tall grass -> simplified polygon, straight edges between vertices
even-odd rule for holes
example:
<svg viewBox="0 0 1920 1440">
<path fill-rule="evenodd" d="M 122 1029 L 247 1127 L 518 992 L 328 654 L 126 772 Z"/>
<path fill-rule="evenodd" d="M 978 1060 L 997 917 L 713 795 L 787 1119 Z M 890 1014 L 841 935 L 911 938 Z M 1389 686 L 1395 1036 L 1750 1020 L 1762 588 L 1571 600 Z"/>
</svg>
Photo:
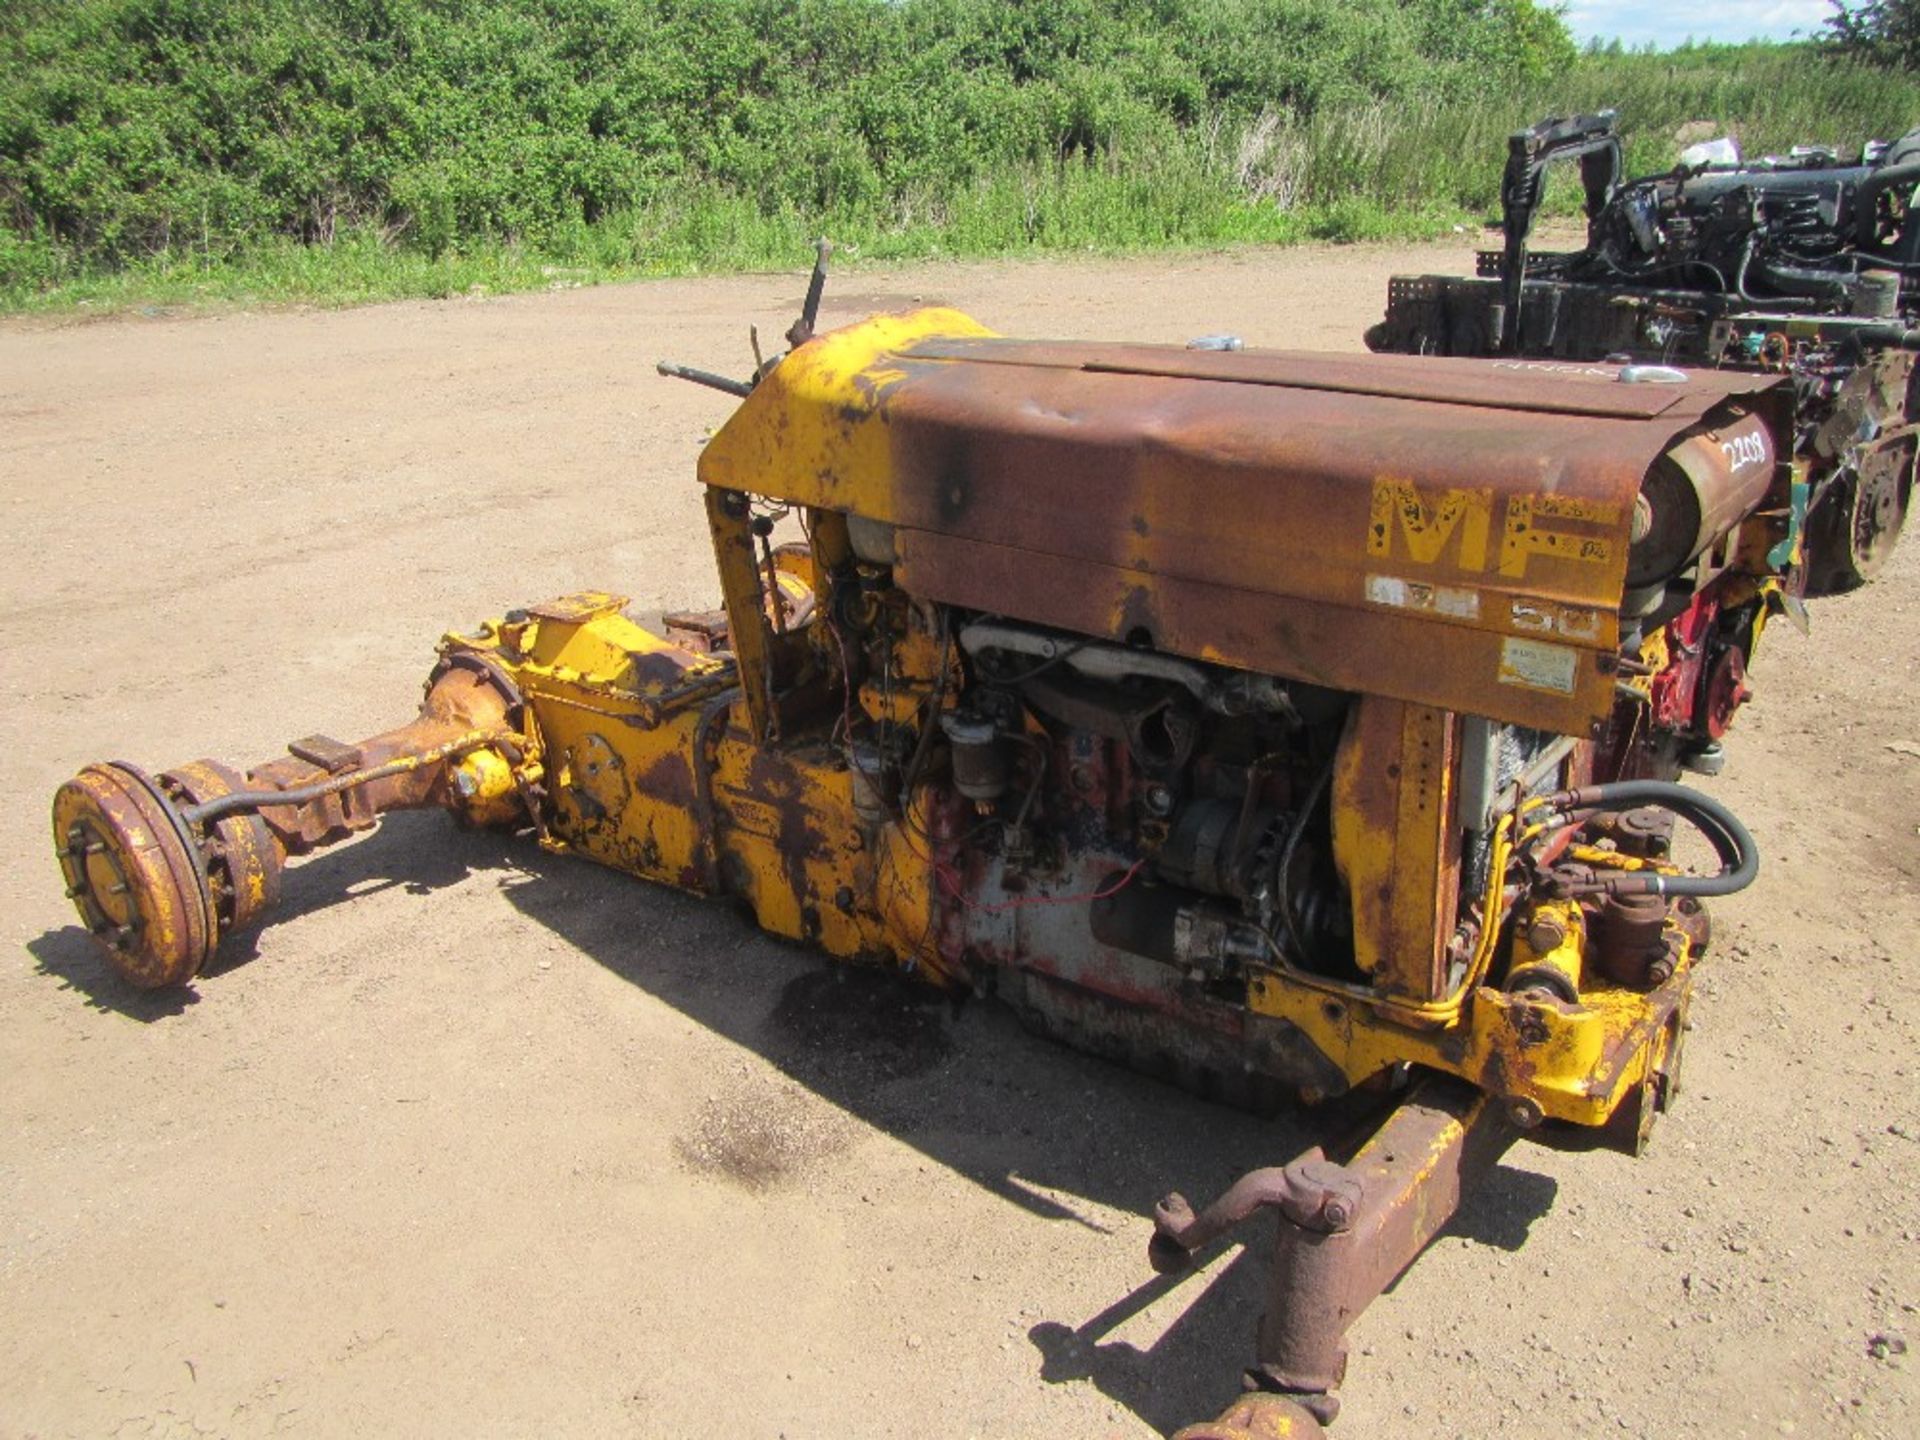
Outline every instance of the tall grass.
<svg viewBox="0 0 1920 1440">
<path fill-rule="evenodd" d="M 243 10 L 314 38 L 317 21 L 290 0 L 89 0 L 27 7 L 0 21 L 0 106 L 0 306 L 16 309 L 290 301 L 332 303 L 582 284 L 620 276 L 787 267 L 801 262 L 814 235 L 827 232 L 856 260 L 1419 237 L 1492 215 L 1508 133 L 1547 114 L 1617 109 L 1634 173 L 1670 166 L 1684 138 L 1730 132 L 1751 156 L 1807 142 L 1852 146 L 1920 125 L 1920 78 L 1831 61 L 1805 46 L 1769 45 L 1575 55 L 1555 22 L 1525 46 L 1512 37 L 1552 18 L 1525 1 L 1133 0 L 1040 0 L 1018 8 L 979 0 L 810 0 L 796 8 L 749 0 L 650 5 L 644 0 L 486 0 L 469 8 L 426 0 L 315 0 L 332 58 L 256 37 L 242 64 L 172 43 L 182 31 L 214 37 Z M 607 89 L 593 44 L 618 48 L 626 84 L 653 86 L 647 104 Z M 366 56 L 419 72 L 406 86 L 378 79 Z M 1463 41 L 1434 35 L 1450 15 L 1481 26 Z M 681 11 L 716 23 L 666 44 Z M 1560 184 L 1550 207 L 1572 211 L 1577 186 Z M 691 77 L 661 68 L 691 58 L 706 69 Z M 1379 74 L 1382 51 L 1414 73 Z M 769 54 L 797 73 L 765 73 Z"/>
<path fill-rule="evenodd" d="M 1615 109 L 1626 141 L 1628 173 L 1645 175 L 1671 167 L 1682 147 L 1681 131 L 1733 135 L 1750 158 L 1808 143 L 1856 149 L 1868 139 L 1893 139 L 1920 124 L 1920 75 L 1856 66 L 1823 57 L 1805 45 L 1697 46 L 1671 53 L 1589 53 L 1559 75 L 1465 103 L 1446 100 L 1320 114 L 1282 128 L 1273 150 L 1296 177 L 1292 193 L 1308 204 L 1359 193 L 1387 205 L 1427 203 L 1484 213 L 1496 208 L 1507 134 L 1548 114 L 1576 114 Z"/>
</svg>

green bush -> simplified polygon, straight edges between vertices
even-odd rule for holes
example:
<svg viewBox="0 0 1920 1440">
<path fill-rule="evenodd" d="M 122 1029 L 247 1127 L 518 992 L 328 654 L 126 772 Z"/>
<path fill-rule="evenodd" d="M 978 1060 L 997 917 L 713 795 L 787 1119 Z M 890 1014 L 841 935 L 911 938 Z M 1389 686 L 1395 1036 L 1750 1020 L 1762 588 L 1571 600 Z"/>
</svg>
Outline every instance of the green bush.
<svg viewBox="0 0 1920 1440">
<path fill-rule="evenodd" d="M 15 305 L 134 288 L 229 294 L 249 272 L 275 294 L 308 278 L 321 294 L 380 293 L 379 271 L 409 294 L 439 288 L 435 273 L 531 284 L 557 263 L 598 275 L 792 263 L 822 229 L 874 256 L 1422 234 L 1494 203 L 1505 132 L 1550 111 L 1618 106 L 1638 165 L 1667 164 L 1678 124 L 1703 119 L 1737 130 L 1750 148 L 1898 133 L 1920 118 L 1920 86 L 1905 74 L 1833 63 L 1801 45 L 1577 56 L 1556 13 L 1529 0 L 472 0 L 13 0 L 0 10 L 0 299 Z"/>
</svg>

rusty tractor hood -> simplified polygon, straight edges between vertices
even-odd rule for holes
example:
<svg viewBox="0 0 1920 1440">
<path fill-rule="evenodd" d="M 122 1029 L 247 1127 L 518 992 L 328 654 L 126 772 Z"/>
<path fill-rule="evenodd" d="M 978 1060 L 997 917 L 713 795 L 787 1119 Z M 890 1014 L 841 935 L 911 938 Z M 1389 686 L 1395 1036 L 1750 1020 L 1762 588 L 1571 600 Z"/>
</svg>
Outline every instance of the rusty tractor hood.
<svg viewBox="0 0 1920 1440">
<path fill-rule="evenodd" d="M 1678 441 L 1774 472 L 1778 380 L 1751 374 L 1692 372 L 1679 382 L 1625 383 L 1616 365 L 1275 351 L 1201 352 L 1172 347 L 1004 339 L 950 309 L 878 317 L 804 343 L 768 373 L 702 453 L 701 481 L 865 518 L 891 555 L 899 584 L 924 598 L 1238 667 L 1582 735 L 1609 713 L 1635 501 L 1650 471 Z M 1762 432 L 1743 459 L 1717 445 L 1718 427 Z"/>
</svg>

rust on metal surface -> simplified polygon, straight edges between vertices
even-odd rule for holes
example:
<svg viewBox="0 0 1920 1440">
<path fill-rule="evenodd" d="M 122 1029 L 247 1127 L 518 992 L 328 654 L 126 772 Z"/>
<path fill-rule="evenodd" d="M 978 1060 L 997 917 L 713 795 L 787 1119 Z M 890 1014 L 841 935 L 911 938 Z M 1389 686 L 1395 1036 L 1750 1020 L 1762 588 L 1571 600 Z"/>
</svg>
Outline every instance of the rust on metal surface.
<svg viewBox="0 0 1920 1440">
<path fill-rule="evenodd" d="M 772 640 L 765 612 L 745 493 L 710 490 L 705 498 L 718 575 L 722 585 L 730 642 L 738 661 L 738 675 L 755 740 L 763 741 L 775 732 L 771 680 L 767 658 Z"/>
<path fill-rule="evenodd" d="M 490 674 L 476 668 L 446 667 L 437 673 L 418 716 L 408 724 L 339 749 L 339 759 L 349 753 L 358 757 L 358 765 L 340 772 L 294 753 L 249 769 L 244 779 L 246 795 L 283 794 L 284 800 L 264 800 L 256 808 L 285 857 L 297 856 L 371 827 L 382 813 L 442 803 L 450 761 L 466 750 L 517 735 L 506 714 L 519 700 Z M 224 793 L 207 800 L 205 806 L 232 805 L 234 794 Z M 298 742 L 315 754 L 311 740 Z"/>
<path fill-rule="evenodd" d="M 55 843 L 69 896 L 118 971 L 136 986 L 155 988 L 183 983 L 196 975 L 224 935 L 257 922 L 278 900 L 285 861 L 366 829 L 385 811 L 449 804 L 449 764 L 483 745 L 514 745 L 522 736 L 507 720 L 519 697 L 498 676 L 477 665 L 444 665 L 436 673 L 418 717 L 408 725 L 350 746 L 316 736 L 293 742 L 298 752 L 240 773 L 213 760 L 196 761 L 154 778 L 123 762 L 88 767 L 57 791 L 52 812 Z"/>
<path fill-rule="evenodd" d="M 1559 1121 L 1635 1150 L 1672 1094 L 1703 915 L 1649 893 L 1680 884 L 1658 813 L 1613 812 L 1613 799 L 1689 814 L 1707 799 L 1668 784 L 1623 791 L 1607 778 L 1655 742 L 1606 738 L 1618 705 L 1688 739 L 1701 677 L 1675 678 L 1681 622 L 1643 634 L 1663 596 L 1770 555 L 1787 536 L 1774 381 L 1747 375 L 1628 385 L 1615 368 L 1005 342 L 945 309 L 800 338 L 755 384 L 699 462 L 724 608 L 671 615 L 664 637 L 634 621 L 622 596 L 581 590 L 447 636 L 417 716 L 354 744 L 312 734 L 248 772 L 201 760 L 151 778 L 127 765 L 89 766 L 55 797 L 59 860 L 82 920 L 135 984 L 190 979 L 222 936 L 265 915 L 287 860 L 365 830 L 386 811 L 431 805 L 659 883 L 736 898 L 766 932 L 1010 1001 L 1039 1029 L 1231 1104 L 1403 1095 L 1374 1136 L 1342 1163 L 1320 1149 L 1247 1175 L 1202 1211 L 1171 1195 L 1156 1208 L 1151 1260 L 1170 1271 L 1262 1210 L 1280 1227 L 1250 1396 L 1186 1440 L 1318 1435 L 1337 1410 L 1348 1326 L 1432 1238 L 1517 1128 Z M 1738 572 L 1688 612 L 1687 641 L 1747 654 L 1778 588 L 1764 568 Z M 1758 853 L 1725 810 L 1702 827 L 1724 863 L 1694 894 L 1727 893 L 1752 877 Z M 1744 660 L 1723 662 L 1723 711 L 1740 700 Z M 1738 525 L 1686 576 L 1704 531 Z M 773 544 L 790 519 L 810 543 Z"/>
<path fill-rule="evenodd" d="M 1349 1227 L 1363 1197 L 1360 1182 L 1330 1160 L 1317 1147 L 1287 1165 L 1248 1172 L 1198 1215 L 1180 1194 L 1168 1195 L 1154 1207 L 1155 1236 L 1150 1245 L 1150 1261 L 1165 1274 L 1185 1269 L 1192 1255 L 1263 1209 L 1273 1209 L 1295 1224 L 1335 1234 Z"/>
<path fill-rule="evenodd" d="M 1664 982 L 1673 971 L 1668 949 L 1667 928 L 1670 906 L 1664 898 L 1653 893 L 1603 897 L 1598 903 L 1591 927 L 1594 963 L 1600 971 L 1620 984 L 1645 989 Z"/>
<path fill-rule="evenodd" d="M 1076 345 L 942 337 L 905 345 L 870 361 L 867 407 L 828 408 L 808 392 L 805 351 L 773 370 L 702 455 L 702 478 L 896 525 L 899 583 L 926 598 L 1221 663 L 1569 733 L 1583 733 L 1612 710 L 1620 601 L 1639 485 L 1678 431 L 1751 401 L 1775 383 L 1763 377 L 1703 375 L 1670 387 L 1620 384 L 1612 367 Z M 762 466 L 767 434 L 790 438 L 782 466 Z"/>
<path fill-rule="evenodd" d="M 1459 897 L 1460 831 L 1456 811 L 1458 717 L 1447 712 L 1374 696 L 1362 696 L 1351 710 L 1335 764 L 1335 857 L 1352 899 L 1356 965 L 1385 992 L 1419 1001 L 1435 1000 L 1446 992 L 1449 954 Z"/>
<path fill-rule="evenodd" d="M 1464 1191 L 1510 1145 L 1515 1133 L 1487 1094 L 1458 1081 L 1436 1079 L 1425 1082 L 1342 1168 L 1362 1186 L 1362 1198 L 1345 1230 L 1333 1233 L 1301 1226 L 1283 1217 L 1279 1225 L 1266 1314 L 1257 1335 L 1257 1374 L 1279 1388 L 1311 1392 L 1333 1390 L 1346 1370 L 1345 1334 L 1355 1319 L 1415 1259 L 1455 1212 Z"/>
<path fill-rule="evenodd" d="M 1702 394 L 1722 399 L 1732 388 L 1707 374 L 1702 385 L 1629 386 L 1617 383 L 1618 367 L 1518 361 L 1483 362 L 1390 355 L 1342 355 L 1323 352 L 1256 349 L 1207 351 L 1148 344 L 959 338 L 923 340 L 906 352 L 912 357 L 1232 383 L 1341 394 L 1417 400 L 1512 411 L 1645 420 L 1686 408 Z"/>
<path fill-rule="evenodd" d="M 1463 1192 L 1504 1150 L 1516 1134 L 1486 1095 L 1465 1082 L 1429 1077 L 1401 1103 L 1349 1161 L 1335 1165 L 1314 1149 L 1282 1170 L 1253 1172 L 1196 1220 L 1184 1199 L 1171 1195 L 1156 1209 L 1153 1260 L 1161 1268 L 1263 1208 L 1274 1211 L 1278 1227 L 1265 1314 L 1258 1331 L 1256 1361 L 1249 1378 L 1262 1388 L 1304 1397 L 1329 1396 L 1345 1375 L 1347 1330 L 1358 1316 L 1410 1264 L 1454 1214 Z"/>
<path fill-rule="evenodd" d="M 283 855 L 263 817 L 257 812 L 238 812 L 212 822 L 204 852 L 221 935 L 249 927 L 277 904 L 280 897 Z M 171 769 L 160 779 L 187 806 L 199 806 L 245 790 L 246 778 L 230 767 L 213 760 L 201 760 Z"/>
<path fill-rule="evenodd" d="M 68 893 L 88 930 L 105 949 L 116 969 L 136 986 L 155 988 L 182 983 L 196 974 L 211 952 L 217 933 L 217 919 L 203 861 L 187 829 L 157 783 L 136 767 L 118 761 L 88 766 L 58 790 L 52 808 L 56 850 Z"/>
</svg>

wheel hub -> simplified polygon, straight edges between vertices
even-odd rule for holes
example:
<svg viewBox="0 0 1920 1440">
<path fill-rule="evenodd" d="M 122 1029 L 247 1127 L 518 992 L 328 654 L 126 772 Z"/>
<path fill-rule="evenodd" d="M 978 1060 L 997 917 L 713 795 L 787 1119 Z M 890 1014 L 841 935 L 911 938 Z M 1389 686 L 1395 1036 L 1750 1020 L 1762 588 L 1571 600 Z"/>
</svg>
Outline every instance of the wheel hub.
<svg viewBox="0 0 1920 1440">
<path fill-rule="evenodd" d="M 88 767 L 58 790 L 53 805 L 54 842 L 69 896 L 88 931 L 102 945 L 115 968 L 132 983 L 147 989 L 180 983 L 198 973 L 217 937 L 217 921 L 205 867 L 185 822 L 155 782 L 134 766 L 116 762 Z"/>
</svg>

